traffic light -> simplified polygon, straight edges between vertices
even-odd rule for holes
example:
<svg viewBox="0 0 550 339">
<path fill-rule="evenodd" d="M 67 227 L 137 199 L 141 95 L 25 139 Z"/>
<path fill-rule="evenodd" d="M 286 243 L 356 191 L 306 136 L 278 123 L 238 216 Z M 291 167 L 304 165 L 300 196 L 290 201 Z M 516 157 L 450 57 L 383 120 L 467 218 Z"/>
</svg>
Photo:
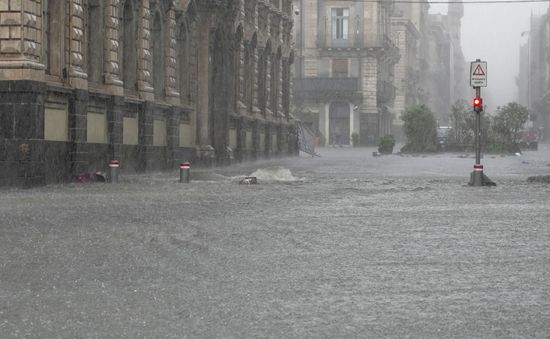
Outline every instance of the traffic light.
<svg viewBox="0 0 550 339">
<path fill-rule="evenodd" d="M 474 111 L 477 112 L 481 112 L 483 109 L 483 99 L 480 97 L 475 97 L 473 101 Z"/>
</svg>

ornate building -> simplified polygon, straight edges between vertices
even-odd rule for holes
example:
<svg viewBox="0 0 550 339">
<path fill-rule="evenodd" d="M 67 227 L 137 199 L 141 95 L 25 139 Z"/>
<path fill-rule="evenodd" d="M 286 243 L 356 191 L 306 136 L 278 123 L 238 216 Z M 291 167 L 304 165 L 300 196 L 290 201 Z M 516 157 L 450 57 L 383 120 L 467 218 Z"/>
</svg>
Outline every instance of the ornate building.
<svg viewBox="0 0 550 339">
<path fill-rule="evenodd" d="M 290 111 L 292 51 L 291 47 L 292 13 L 291 0 L 1 0 L 0 5 L 0 165 L 0 185 L 28 185 L 67 180 L 76 174 L 104 169 L 110 159 L 118 159 L 126 172 L 170 169 L 183 160 L 226 163 L 232 159 L 242 160 L 294 153 L 295 139 Z"/>
<path fill-rule="evenodd" d="M 294 0 L 296 19 L 295 31 L 297 60 L 296 64 L 295 99 L 296 113 L 304 123 L 317 132 L 325 145 L 342 144 L 347 145 L 351 143 L 353 133 L 358 135 L 360 144 L 377 144 L 380 137 L 391 130 L 393 100 L 395 96 L 395 88 L 393 84 L 393 67 L 399 58 L 398 51 L 391 38 L 391 16 L 394 5 L 393 1 L 374 1 L 368 2 L 357 0 L 344 1 L 334 0 Z"/>
</svg>

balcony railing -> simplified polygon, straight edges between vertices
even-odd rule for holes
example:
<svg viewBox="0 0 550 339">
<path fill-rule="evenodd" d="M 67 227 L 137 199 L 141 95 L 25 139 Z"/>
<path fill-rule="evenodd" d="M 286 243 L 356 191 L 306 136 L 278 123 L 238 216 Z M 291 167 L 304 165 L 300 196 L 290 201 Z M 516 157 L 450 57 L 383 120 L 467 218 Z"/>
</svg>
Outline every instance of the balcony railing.
<svg viewBox="0 0 550 339">
<path fill-rule="evenodd" d="M 301 78 L 297 79 L 294 79 L 294 90 L 296 98 L 309 99 L 334 100 L 334 99 L 349 100 L 353 100 L 361 97 L 359 82 L 358 78 Z"/>
</svg>

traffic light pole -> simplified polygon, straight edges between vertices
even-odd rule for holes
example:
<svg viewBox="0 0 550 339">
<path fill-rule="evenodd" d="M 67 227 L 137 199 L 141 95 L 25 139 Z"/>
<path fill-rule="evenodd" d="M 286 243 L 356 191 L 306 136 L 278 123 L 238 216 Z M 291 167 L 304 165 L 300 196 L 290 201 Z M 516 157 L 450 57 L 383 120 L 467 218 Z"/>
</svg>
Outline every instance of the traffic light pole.
<svg viewBox="0 0 550 339">
<path fill-rule="evenodd" d="M 496 184 L 489 179 L 483 172 L 483 165 L 481 165 L 481 114 L 484 109 L 483 104 L 483 99 L 481 96 L 481 87 L 487 87 L 487 63 L 478 59 L 470 64 L 470 84 L 475 89 L 476 95 L 473 101 L 473 110 L 476 115 L 475 130 L 475 145 L 476 159 L 473 172 L 471 173 L 469 185 L 478 187 L 481 186 L 496 186 Z"/>
<path fill-rule="evenodd" d="M 476 114 L 475 138 L 476 158 L 476 165 L 481 165 L 481 112 L 480 110 L 475 112 Z M 476 93 L 476 98 L 480 98 L 481 96 L 481 88 L 479 87 L 475 87 Z"/>
<path fill-rule="evenodd" d="M 481 163 L 481 114 L 483 110 L 483 100 L 481 97 L 481 88 L 478 86 L 475 87 L 476 93 L 476 97 L 474 100 L 474 113 L 476 114 L 475 133 L 475 145 L 476 159 L 474 167 L 474 170 L 471 174 L 469 185 L 477 187 L 482 186 L 495 186 L 496 184 L 489 179 L 483 172 L 483 166 Z"/>
</svg>

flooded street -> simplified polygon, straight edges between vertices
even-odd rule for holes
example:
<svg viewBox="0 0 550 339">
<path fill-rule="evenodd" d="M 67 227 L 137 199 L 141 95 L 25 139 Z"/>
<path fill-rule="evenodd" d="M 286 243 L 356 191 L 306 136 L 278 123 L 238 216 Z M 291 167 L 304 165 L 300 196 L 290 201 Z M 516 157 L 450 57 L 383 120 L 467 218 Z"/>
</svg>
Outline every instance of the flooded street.
<svg viewBox="0 0 550 339">
<path fill-rule="evenodd" d="M 80 184 L 56 185 L 28 190 L 0 190 L 0 333 L 2 338 L 237 338 L 434 337 L 547 337 L 550 332 L 550 184 L 527 183 L 528 176 L 550 174 L 550 146 L 517 157 L 484 156 L 485 173 L 499 186 L 489 188 L 474 188 L 467 186 L 474 155 L 446 154 L 419 156 L 372 156 L 373 148 L 320 148 L 321 158 L 281 159 L 192 172 L 191 184 L 178 184 L 178 173 L 121 176 L 120 184 Z M 260 185 L 238 185 L 241 177 L 252 174 L 258 177 Z"/>
</svg>

